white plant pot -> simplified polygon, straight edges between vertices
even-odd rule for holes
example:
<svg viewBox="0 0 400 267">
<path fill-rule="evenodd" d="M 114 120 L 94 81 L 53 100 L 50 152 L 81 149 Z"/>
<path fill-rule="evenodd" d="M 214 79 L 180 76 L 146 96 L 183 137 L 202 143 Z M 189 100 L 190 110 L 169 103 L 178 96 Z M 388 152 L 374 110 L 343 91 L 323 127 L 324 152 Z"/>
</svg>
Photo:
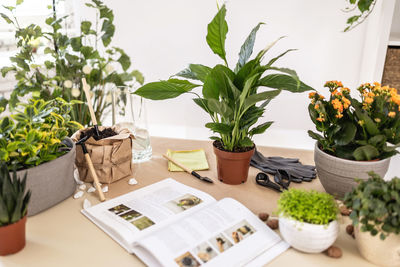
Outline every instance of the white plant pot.
<svg viewBox="0 0 400 267">
<path fill-rule="evenodd" d="M 362 256 L 371 262 L 380 266 L 400 266 L 400 234 L 396 235 L 392 233 L 383 240 L 379 239 L 379 235 L 373 236 L 368 232 L 360 232 L 358 227 L 355 227 L 355 235 L 357 246 Z"/>
<path fill-rule="evenodd" d="M 337 238 L 339 230 L 339 226 L 336 220 L 331 222 L 327 225 L 320 225 L 300 222 L 292 219 L 281 216 L 279 218 L 279 229 L 282 236 L 284 240 L 288 243 L 294 248 L 303 252 L 310 253 L 319 253 L 327 249 L 334 243 Z"/>
</svg>

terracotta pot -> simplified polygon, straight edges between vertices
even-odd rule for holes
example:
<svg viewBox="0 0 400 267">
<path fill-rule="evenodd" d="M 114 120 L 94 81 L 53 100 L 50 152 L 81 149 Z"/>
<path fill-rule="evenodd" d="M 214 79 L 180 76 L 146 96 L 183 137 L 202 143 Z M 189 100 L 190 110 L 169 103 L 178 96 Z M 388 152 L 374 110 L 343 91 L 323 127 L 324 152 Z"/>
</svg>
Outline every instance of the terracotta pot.
<svg viewBox="0 0 400 267">
<path fill-rule="evenodd" d="M 15 223 L 8 225 L 0 227 L 0 256 L 4 256 L 6 255 L 13 254 L 21 250 L 25 247 L 26 240 L 25 239 L 25 228 L 27 217 L 27 216 Z"/>
<path fill-rule="evenodd" d="M 330 194 L 339 197 L 343 197 L 347 191 L 349 192 L 358 185 L 354 178 L 366 180 L 369 179 L 368 172 L 373 171 L 378 174 L 383 178 L 388 170 L 390 158 L 376 161 L 358 161 L 339 158 L 326 153 L 320 149 L 317 143 L 316 143 L 314 151 L 314 159 L 319 179 L 325 190 Z"/>
<path fill-rule="evenodd" d="M 369 261 L 380 266 L 400 266 L 400 234 L 397 235 L 392 233 L 387 236 L 385 240 L 380 239 L 379 235 L 373 236 L 368 232 L 360 232 L 359 227 L 355 227 L 355 238 L 357 245 L 358 249 L 363 257 Z"/>
<path fill-rule="evenodd" d="M 255 148 L 249 151 L 245 152 L 229 152 L 221 150 L 216 147 L 214 141 L 213 147 L 217 160 L 217 164 L 218 178 L 221 182 L 234 185 L 243 183 L 247 181 L 249 167 L 251 158 L 254 153 Z"/>
</svg>

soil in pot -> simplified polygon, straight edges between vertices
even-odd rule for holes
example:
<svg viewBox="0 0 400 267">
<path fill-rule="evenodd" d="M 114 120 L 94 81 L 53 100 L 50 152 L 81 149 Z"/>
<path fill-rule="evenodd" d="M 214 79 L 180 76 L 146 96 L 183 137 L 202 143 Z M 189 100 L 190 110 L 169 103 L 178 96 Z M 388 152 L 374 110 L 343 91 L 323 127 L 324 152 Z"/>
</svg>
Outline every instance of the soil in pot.
<svg viewBox="0 0 400 267">
<path fill-rule="evenodd" d="M 0 227 L 0 256 L 3 256 L 16 253 L 24 248 L 26 243 L 25 234 L 25 228 L 27 216 L 15 223 L 8 225 Z"/>
<path fill-rule="evenodd" d="M 221 182 L 234 185 L 243 183 L 247 181 L 249 167 L 251 158 L 255 150 L 255 146 L 251 147 L 247 147 L 233 152 L 226 151 L 222 149 L 222 144 L 218 141 L 214 141 L 213 146 L 214 152 L 216 156 L 217 160 L 217 164 L 218 178 Z"/>
<path fill-rule="evenodd" d="M 117 135 L 119 133 L 117 133 L 111 128 L 106 128 L 102 130 L 99 129 L 99 135 L 98 137 L 96 136 L 94 127 L 90 128 L 89 128 L 86 130 L 81 132 L 80 139 L 81 139 L 87 136 L 93 137 L 96 140 L 98 140 L 106 138 Z"/>
</svg>

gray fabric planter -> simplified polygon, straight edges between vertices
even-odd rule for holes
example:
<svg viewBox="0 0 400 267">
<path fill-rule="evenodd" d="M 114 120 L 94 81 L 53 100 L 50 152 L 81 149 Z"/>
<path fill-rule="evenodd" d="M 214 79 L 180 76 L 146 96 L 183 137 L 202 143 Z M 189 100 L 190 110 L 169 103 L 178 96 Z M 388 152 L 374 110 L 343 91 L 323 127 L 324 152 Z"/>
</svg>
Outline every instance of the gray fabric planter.
<svg viewBox="0 0 400 267">
<path fill-rule="evenodd" d="M 27 171 L 27 183 L 26 187 L 31 190 L 32 194 L 28 208 L 28 216 L 31 216 L 41 212 L 55 205 L 69 197 L 73 194 L 76 188 L 76 183 L 73 176 L 75 157 L 76 153 L 75 149 L 75 145 L 69 137 L 66 142 L 71 149 L 68 153 L 54 160 L 41 164 L 38 166 L 17 172 L 18 177 L 22 178 Z"/>
<path fill-rule="evenodd" d="M 377 161 L 357 161 L 342 159 L 328 154 L 319 149 L 317 142 L 314 151 L 314 159 L 319 179 L 324 188 L 329 194 L 340 197 L 344 196 L 346 192 L 350 192 L 357 184 L 355 178 L 367 180 L 368 178 L 368 172 L 373 171 L 378 174 L 383 178 L 387 171 L 390 163 L 390 158 Z"/>
</svg>

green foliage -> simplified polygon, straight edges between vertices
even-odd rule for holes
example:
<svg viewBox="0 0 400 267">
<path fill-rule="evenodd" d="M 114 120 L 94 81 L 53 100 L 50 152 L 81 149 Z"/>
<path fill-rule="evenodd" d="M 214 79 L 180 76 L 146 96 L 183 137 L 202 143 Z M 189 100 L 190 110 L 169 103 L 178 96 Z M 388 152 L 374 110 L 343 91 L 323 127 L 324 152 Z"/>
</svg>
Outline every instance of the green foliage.
<svg viewBox="0 0 400 267">
<path fill-rule="evenodd" d="M 0 166 L 0 227 L 15 223 L 22 219 L 27 213 L 27 209 L 31 194 L 30 190 L 25 193 L 27 175 L 26 172 L 23 179 L 19 180 L 14 169 L 13 174 L 11 178 L 7 165 L 3 161 Z"/>
<path fill-rule="evenodd" d="M 378 175 L 373 172 L 369 172 L 370 179 L 359 181 L 359 185 L 350 192 L 345 194 L 344 203 L 347 207 L 352 209 L 352 213 L 350 214 L 350 218 L 355 226 L 359 225 L 361 232 L 369 232 L 373 236 L 379 235 L 383 241 L 389 234 L 400 234 L 400 178 L 396 177 L 389 181 L 385 181 Z"/>
<path fill-rule="evenodd" d="M 337 81 L 329 81 L 324 86 L 329 88 L 330 96 L 327 101 L 322 95 L 315 93 L 310 93 L 311 103 L 308 108 L 310 117 L 317 129 L 322 135 L 309 131 L 309 135 L 316 140 L 324 151 L 335 156 L 351 160 L 366 161 L 376 159 L 382 159 L 390 157 L 399 152 L 395 149 L 400 145 L 400 95 L 397 94 L 397 90 L 386 86 L 382 86 L 378 83 L 361 85 L 358 89 L 360 95 L 361 101 L 351 96 L 348 88 L 343 87 L 342 83 Z"/>
<path fill-rule="evenodd" d="M 68 129 L 75 130 L 82 128 L 80 124 L 70 119 L 70 114 L 73 104 L 59 98 L 48 101 L 40 100 L 35 100 L 31 99 L 26 105 L 21 103 L 17 106 L 12 115 L 5 117 L 0 120 L 0 160 L 7 163 L 10 169 L 14 166 L 18 169 L 26 169 L 57 158 L 66 152 L 59 149 L 65 145 L 61 141 L 69 135 Z"/>
<path fill-rule="evenodd" d="M 338 209 L 335 199 L 329 194 L 312 190 L 308 191 L 293 188 L 284 191 L 281 195 L 278 201 L 278 214 L 294 219 L 298 221 L 313 224 L 325 225 L 337 219 Z"/>
<path fill-rule="evenodd" d="M 228 26 L 225 20 L 226 9 L 224 4 L 208 26 L 206 40 L 211 50 L 223 60 L 225 65 L 220 64 L 210 67 L 199 64 L 190 64 L 188 68 L 174 75 L 199 82 L 198 83 L 174 78 L 169 80 L 149 83 L 138 89 L 135 94 L 154 100 L 160 100 L 174 98 L 185 93 L 191 93 L 196 95 L 194 102 L 210 115 L 212 122 L 205 124 L 208 128 L 221 136 L 211 138 L 221 142 L 225 150 L 234 151 L 240 148 L 253 146 L 251 139 L 253 135 L 263 133 L 273 122 L 267 122 L 258 126 L 254 126 L 263 114 L 269 101 L 278 95 L 282 89 L 292 92 L 302 92 L 313 89 L 300 81 L 295 71 L 289 69 L 273 67 L 273 63 L 293 49 L 287 51 L 269 61 L 265 66 L 261 63 L 266 53 L 279 39 L 257 54 L 255 58 L 249 61 L 252 54 L 257 31 L 263 23 L 259 23 L 251 32 L 240 49 L 239 58 L 234 71 L 229 68 L 226 58 L 225 43 Z M 202 97 L 192 91 L 195 87 L 202 86 Z M 259 87 L 268 87 L 276 90 L 258 92 Z M 274 74 L 265 75 L 266 71 L 273 71 Z M 256 104 L 262 102 L 257 106 Z"/>
<path fill-rule="evenodd" d="M 129 56 L 120 48 L 110 46 L 116 28 L 113 23 L 114 17 L 112 10 L 98 0 L 92 0 L 87 6 L 96 10 L 96 21 L 93 26 L 91 21 L 82 20 L 80 27 L 81 33 L 77 36 L 68 36 L 63 26 L 67 24 L 68 15 L 58 18 L 56 12 L 51 13 L 45 22 L 50 30 L 43 29 L 34 23 L 22 29 L 13 15 L 15 8 L 13 7 L 8 10 L 11 15 L 1 14 L 4 21 L 14 26 L 16 30 L 15 36 L 19 52 L 11 58 L 12 66 L 1 68 L 3 78 L 8 72 L 13 73 L 18 82 L 9 99 L 10 110 L 14 109 L 19 101 L 19 97 L 32 93 L 33 97 L 37 99 L 51 100 L 60 97 L 67 101 L 78 100 L 82 102 L 73 106 L 71 113 L 72 119 L 84 125 L 90 124 L 90 117 L 85 95 L 82 90 L 82 77 L 86 79 L 93 93 L 94 109 L 98 124 L 111 106 L 111 92 L 106 89 L 117 86 L 121 88 L 135 81 L 142 85 L 144 81 L 143 75 L 138 70 L 129 70 L 131 63 Z M 37 51 L 40 47 L 44 48 L 47 60 L 41 65 L 37 65 Z M 121 105 L 126 102 L 126 98 L 120 93 L 116 104 Z M 40 43 L 39 48 L 36 43 Z"/>
<path fill-rule="evenodd" d="M 356 9 L 360 12 L 359 14 L 349 17 L 346 22 L 347 25 L 343 32 L 345 32 L 349 31 L 362 23 L 370 15 L 373 10 L 377 0 L 348 0 L 350 6 L 345 9 L 345 12 L 350 12 Z"/>
</svg>

